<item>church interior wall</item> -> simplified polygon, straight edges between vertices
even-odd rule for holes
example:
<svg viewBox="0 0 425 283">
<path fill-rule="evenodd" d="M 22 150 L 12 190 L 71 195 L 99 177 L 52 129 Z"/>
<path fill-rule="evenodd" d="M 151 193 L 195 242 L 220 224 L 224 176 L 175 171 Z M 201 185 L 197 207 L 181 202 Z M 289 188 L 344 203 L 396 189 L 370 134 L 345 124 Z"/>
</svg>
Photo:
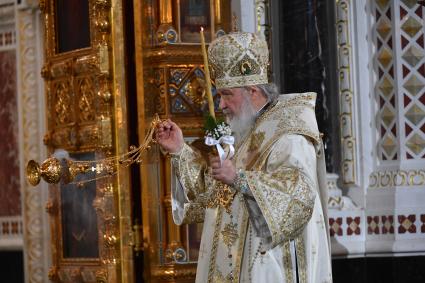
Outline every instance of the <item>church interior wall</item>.
<svg viewBox="0 0 425 283">
<path fill-rule="evenodd" d="M 2 21 L 0 28 L 0 67 L 1 87 L 0 102 L 2 106 L 0 111 L 2 144 L 0 146 L 0 150 L 3 154 L 0 163 L 0 178 L 2 185 L 0 192 L 1 205 L 0 206 L 0 235 L 5 241 L 1 243 L 3 248 L 18 249 L 22 246 L 21 194 L 20 196 L 19 157 L 18 108 L 17 85 L 17 74 L 16 65 L 17 59 L 16 40 L 14 7 L 13 3 L 5 3 L 0 10 Z"/>
<path fill-rule="evenodd" d="M 9 115 L 9 119 L 3 119 L 2 130 L 13 129 L 13 134 L 1 135 L 3 140 L 11 140 L 16 139 L 14 143 L 6 143 L 7 148 L 2 148 L 1 155 L 10 157 L 1 159 L 1 173 L 8 173 L 0 179 L 4 186 L 1 191 L 4 195 L 0 199 L 0 206 L 2 210 L 0 229 L 0 246 L 2 277 L 7 282 L 46 282 L 48 278 L 48 271 L 50 267 L 50 244 L 48 218 L 45 211 L 44 206 L 47 201 L 47 186 L 43 183 L 39 190 L 33 190 L 26 181 L 24 164 L 31 158 L 44 158 L 46 154 L 43 142 L 45 127 L 44 93 L 43 82 L 40 75 L 43 59 L 43 28 L 38 7 L 38 1 L 18 1 L 2 0 L 0 4 L 0 47 L 2 71 L 0 83 L 2 92 L 1 97 L 9 101 L 2 101 L 2 112 Z M 12 177 L 15 181 L 12 187 L 9 181 Z"/>
<path fill-rule="evenodd" d="M 419 101 L 423 92 L 424 76 L 420 72 L 424 51 L 421 39 L 423 35 L 423 7 L 415 1 L 338 1 L 340 15 L 346 12 L 348 16 L 339 25 L 348 23 L 351 41 L 353 90 L 354 119 L 358 148 L 355 156 L 358 161 L 359 183 L 354 185 L 342 186 L 344 195 L 351 198 L 359 208 L 359 223 L 353 224 L 353 210 L 334 211 L 334 233 L 334 268 L 335 278 L 345 278 L 346 282 L 421 282 L 424 276 L 418 270 L 424 260 L 423 233 L 424 168 L 422 137 L 423 133 L 419 128 L 423 123 L 423 103 Z M 348 279 L 339 270 L 352 270 L 362 278 Z M 408 275 L 402 271 L 407 268 L 413 271 Z M 355 237 L 356 231 L 364 236 L 360 239 Z M 354 256 L 358 259 L 346 259 Z M 419 115 L 408 115 L 414 112 Z"/>
<path fill-rule="evenodd" d="M 389 209 L 382 194 L 386 195 L 388 199 L 394 199 L 393 213 L 395 241 L 392 251 L 396 253 L 423 251 L 424 227 L 424 212 L 423 203 L 425 195 L 423 190 L 424 184 L 424 134 L 423 130 L 424 118 L 423 88 L 425 81 L 425 75 L 423 69 L 425 48 L 422 40 L 424 33 L 424 7 L 414 1 L 396 1 L 388 3 L 375 2 L 370 7 L 373 18 L 371 30 L 375 45 L 372 47 L 374 67 L 373 85 L 375 102 L 374 107 L 376 131 L 375 140 L 376 148 L 374 155 L 376 159 L 374 171 L 370 176 L 369 193 L 367 199 L 370 207 Z M 389 224 L 382 219 L 377 224 L 385 227 Z M 379 212 L 369 215 L 374 221 Z M 373 237 L 378 233 L 372 233 Z"/>
<path fill-rule="evenodd" d="M 22 254 L 23 241 L 21 207 L 21 202 L 19 162 L 19 146 L 17 80 L 17 72 L 16 67 L 17 55 L 14 4 L 9 2 L 1 3 L 0 8 L 0 52 L 0 117 L 1 121 L 0 134 L 2 141 L 0 145 L 0 151 L 2 156 L 0 160 L 0 178 L 1 182 L 0 195 L 0 261 L 2 273 L 8 279 L 23 281 L 23 252 Z"/>
</svg>

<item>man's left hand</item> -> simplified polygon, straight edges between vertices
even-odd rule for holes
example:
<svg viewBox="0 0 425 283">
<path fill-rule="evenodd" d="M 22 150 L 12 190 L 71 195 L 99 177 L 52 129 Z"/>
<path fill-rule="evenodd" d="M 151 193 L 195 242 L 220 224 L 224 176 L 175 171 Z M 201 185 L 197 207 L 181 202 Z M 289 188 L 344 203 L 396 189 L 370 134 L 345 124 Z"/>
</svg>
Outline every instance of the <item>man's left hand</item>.
<svg viewBox="0 0 425 283">
<path fill-rule="evenodd" d="M 232 185 L 233 184 L 235 179 L 236 179 L 236 168 L 232 161 L 228 159 L 225 159 L 221 164 L 220 159 L 218 156 L 213 156 L 215 157 L 210 157 L 210 163 L 212 170 L 212 174 L 213 178 L 222 182 L 228 185 Z"/>
</svg>

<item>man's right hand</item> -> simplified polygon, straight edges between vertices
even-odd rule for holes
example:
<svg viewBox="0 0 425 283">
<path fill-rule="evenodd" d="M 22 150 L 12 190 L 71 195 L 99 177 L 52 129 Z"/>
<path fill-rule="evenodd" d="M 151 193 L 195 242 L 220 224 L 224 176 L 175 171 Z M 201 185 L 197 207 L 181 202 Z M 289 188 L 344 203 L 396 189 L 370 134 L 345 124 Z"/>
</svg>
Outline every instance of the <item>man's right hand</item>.
<svg viewBox="0 0 425 283">
<path fill-rule="evenodd" d="M 158 143 L 163 149 L 169 153 L 176 153 L 180 151 L 184 144 L 183 135 L 181 129 L 175 123 L 168 119 L 157 126 L 156 133 L 156 139 Z"/>
</svg>

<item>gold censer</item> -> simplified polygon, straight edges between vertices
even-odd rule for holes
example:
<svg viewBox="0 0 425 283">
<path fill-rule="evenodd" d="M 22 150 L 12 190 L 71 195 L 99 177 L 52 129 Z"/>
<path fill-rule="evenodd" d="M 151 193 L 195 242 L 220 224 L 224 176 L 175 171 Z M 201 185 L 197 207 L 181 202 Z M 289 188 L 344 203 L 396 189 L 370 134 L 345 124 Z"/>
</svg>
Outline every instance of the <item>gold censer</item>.
<svg viewBox="0 0 425 283">
<path fill-rule="evenodd" d="M 84 174 L 90 171 L 96 172 L 97 176 L 77 183 L 81 184 L 107 177 L 116 174 L 121 166 L 127 167 L 135 163 L 142 163 L 142 154 L 147 150 L 151 148 L 151 144 L 156 142 L 154 138 L 154 133 L 156 128 L 162 121 L 157 114 L 155 116 L 151 123 L 148 133 L 143 142 L 139 147 L 131 146 L 128 152 L 118 156 L 114 156 L 98 160 L 78 161 L 66 159 L 60 160 L 54 157 L 50 157 L 44 161 L 39 165 L 36 161 L 32 160 L 29 161 L 26 168 L 26 174 L 28 182 L 33 186 L 38 185 L 41 179 L 51 184 L 56 184 L 61 181 L 65 183 L 65 184 L 73 182 L 78 174 Z"/>
</svg>

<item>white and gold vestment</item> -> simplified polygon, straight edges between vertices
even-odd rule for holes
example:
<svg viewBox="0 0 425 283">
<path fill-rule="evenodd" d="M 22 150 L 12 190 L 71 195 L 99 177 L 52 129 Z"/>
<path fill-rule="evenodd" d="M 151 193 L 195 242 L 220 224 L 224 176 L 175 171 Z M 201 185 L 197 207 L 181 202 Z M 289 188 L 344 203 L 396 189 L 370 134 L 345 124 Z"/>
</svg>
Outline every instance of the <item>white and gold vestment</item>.
<svg viewBox="0 0 425 283">
<path fill-rule="evenodd" d="M 177 224 L 204 222 L 201 244 L 202 253 L 199 254 L 196 282 L 298 282 L 321 282 L 332 282 L 330 252 L 326 224 L 326 194 L 322 186 L 325 176 L 317 176 L 319 171 L 324 172 L 323 163 L 318 162 L 323 159 L 323 150 L 314 111 L 315 93 L 281 95 L 278 101 L 257 118 L 255 125 L 248 137 L 236 146 L 236 154 L 234 158 L 236 168 L 244 170 L 245 182 L 249 188 L 248 193 L 242 193 L 238 189 L 228 210 L 217 201 L 222 185 L 211 177 L 210 171 L 201 155 L 186 143 L 179 153 L 172 155 L 172 162 L 179 180 L 179 186 L 172 188 L 173 217 Z"/>
</svg>

